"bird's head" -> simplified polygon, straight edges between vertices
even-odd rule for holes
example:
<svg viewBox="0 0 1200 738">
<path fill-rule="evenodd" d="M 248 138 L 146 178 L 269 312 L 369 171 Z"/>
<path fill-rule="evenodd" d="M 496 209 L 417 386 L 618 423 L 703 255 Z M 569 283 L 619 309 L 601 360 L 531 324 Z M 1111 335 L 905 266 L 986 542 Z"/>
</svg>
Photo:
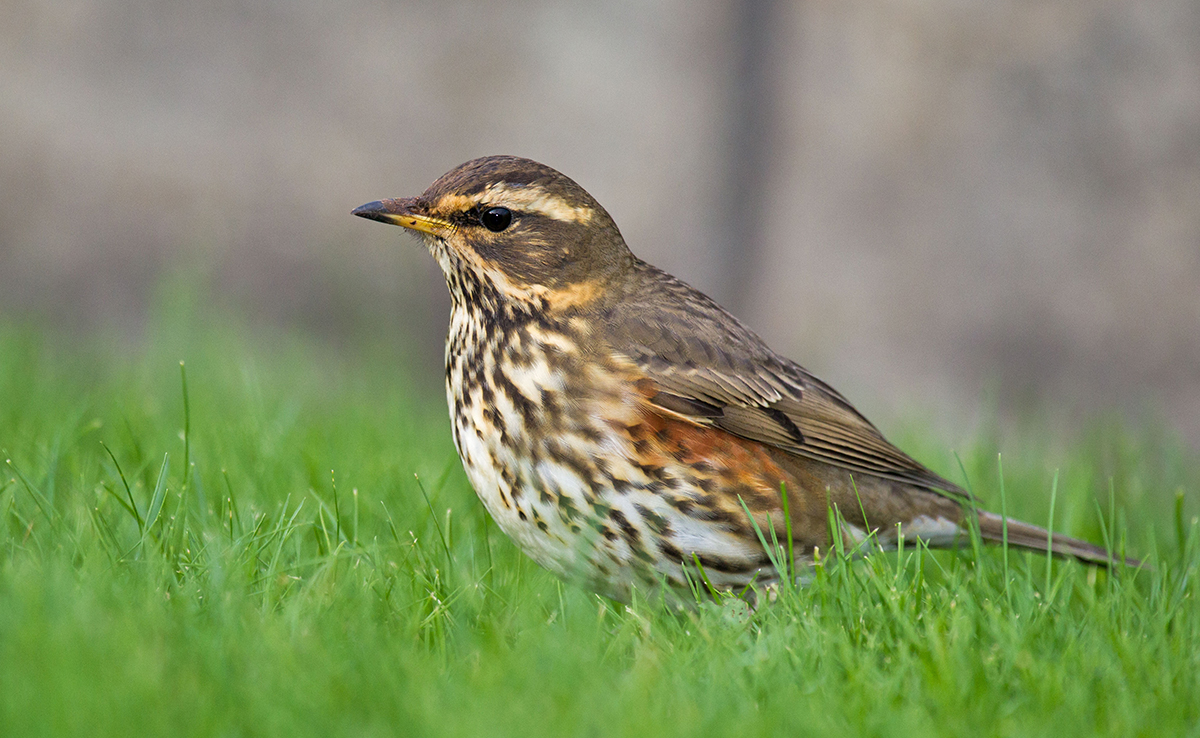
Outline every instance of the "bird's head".
<svg viewBox="0 0 1200 738">
<path fill-rule="evenodd" d="M 635 261 L 613 220 L 598 202 L 573 180 L 551 168 L 531 160 L 507 156 L 491 156 L 469 161 L 443 175 L 418 197 L 381 200 L 355 208 L 353 215 L 405 227 L 421 235 L 451 282 L 465 270 L 490 284 L 502 298 L 519 300 L 543 300 L 552 307 L 564 307 L 591 302 L 608 280 L 620 274 Z"/>
</svg>

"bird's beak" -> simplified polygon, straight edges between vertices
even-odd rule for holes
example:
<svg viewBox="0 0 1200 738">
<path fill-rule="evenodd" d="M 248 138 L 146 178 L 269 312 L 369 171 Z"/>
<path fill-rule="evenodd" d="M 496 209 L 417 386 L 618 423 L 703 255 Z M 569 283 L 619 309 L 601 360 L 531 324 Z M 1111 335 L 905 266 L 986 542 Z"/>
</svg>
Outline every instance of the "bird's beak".
<svg viewBox="0 0 1200 738">
<path fill-rule="evenodd" d="M 449 222 L 416 212 L 419 207 L 417 198 L 400 198 L 370 202 L 353 210 L 352 214 L 360 217 L 396 225 L 440 237 L 446 237 L 455 227 Z"/>
</svg>

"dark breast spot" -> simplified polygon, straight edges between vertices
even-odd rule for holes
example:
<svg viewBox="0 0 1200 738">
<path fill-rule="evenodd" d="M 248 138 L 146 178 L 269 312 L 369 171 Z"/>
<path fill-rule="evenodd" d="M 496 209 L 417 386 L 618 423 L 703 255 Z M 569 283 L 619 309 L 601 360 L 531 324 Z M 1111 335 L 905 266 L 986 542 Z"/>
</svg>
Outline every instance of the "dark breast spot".
<svg viewBox="0 0 1200 738">
<path fill-rule="evenodd" d="M 742 560 L 738 561 L 725 557 L 708 554 L 696 554 L 696 558 L 704 569 L 730 574 L 739 574 L 748 572 L 761 566 L 757 560 L 751 561 Z"/>
<path fill-rule="evenodd" d="M 620 529 L 628 541 L 635 543 L 640 541 L 640 534 L 623 513 L 619 510 L 614 509 L 610 512 L 609 517 Z"/>
<path fill-rule="evenodd" d="M 646 524 L 657 534 L 661 536 L 670 535 L 671 528 L 668 522 L 664 517 L 640 504 L 635 506 L 638 513 Z"/>
<path fill-rule="evenodd" d="M 663 556 L 677 563 L 683 563 L 684 559 L 684 553 L 670 540 L 665 538 L 659 541 L 659 549 Z"/>
</svg>

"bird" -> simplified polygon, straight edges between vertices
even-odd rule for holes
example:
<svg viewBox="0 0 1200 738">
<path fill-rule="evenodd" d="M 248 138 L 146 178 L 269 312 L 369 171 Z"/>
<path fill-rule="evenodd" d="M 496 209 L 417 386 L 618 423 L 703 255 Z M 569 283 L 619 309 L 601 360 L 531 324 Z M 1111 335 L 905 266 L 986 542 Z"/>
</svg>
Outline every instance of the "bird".
<svg viewBox="0 0 1200 738">
<path fill-rule="evenodd" d="M 980 539 L 1109 566 L 1122 561 L 1102 547 L 980 509 L 972 494 L 927 468 L 891 443 L 839 391 L 770 347 L 751 329 L 703 293 L 633 255 L 611 215 L 576 182 L 549 166 L 516 156 L 488 156 L 466 162 L 441 176 L 419 196 L 372 201 L 351 211 L 357 216 L 403 227 L 420 236 L 443 272 L 452 302 L 445 352 L 445 382 L 453 439 L 468 479 L 494 523 L 530 558 L 559 576 L 607 597 L 627 602 L 635 591 L 665 592 L 678 599 L 727 592 L 744 595 L 777 585 L 831 552 L 887 549 L 920 541 L 931 548 L 961 545 L 974 525 Z"/>
</svg>

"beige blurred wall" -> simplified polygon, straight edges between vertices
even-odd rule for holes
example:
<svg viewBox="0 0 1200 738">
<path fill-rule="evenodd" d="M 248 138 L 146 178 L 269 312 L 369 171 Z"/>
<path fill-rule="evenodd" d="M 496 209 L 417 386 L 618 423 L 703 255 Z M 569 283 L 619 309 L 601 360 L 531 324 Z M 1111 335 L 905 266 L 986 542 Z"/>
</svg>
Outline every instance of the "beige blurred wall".
<svg viewBox="0 0 1200 738">
<path fill-rule="evenodd" d="M 776 4 L 756 52 L 764 63 L 754 98 L 764 111 L 753 149 L 767 154 L 752 192 L 730 193 L 740 148 L 737 92 L 746 88 L 740 4 L 710 0 L 607 3 L 151 2 L 6 0 L 0 11 L 0 320 L 47 320 L 85 330 L 115 324 L 138 329 L 166 275 L 191 270 L 207 275 L 214 295 L 259 322 L 298 325 L 327 335 L 377 325 L 383 340 L 411 340 L 435 383 L 447 302 L 433 262 L 397 231 L 349 217 L 351 207 L 379 197 L 415 194 L 446 169 L 476 155 L 511 152 L 545 161 L 580 181 L 613 213 L 635 252 L 721 297 L 779 348 L 833 382 L 874 415 L 926 410 L 962 433 L 994 392 L 1003 411 L 1033 405 L 1067 420 L 1105 411 L 1157 411 L 1200 447 L 1200 5 L 1192 0 L 1015 2 L 814 0 Z M 729 265 L 744 259 L 750 269 L 740 284 L 730 284 Z"/>
</svg>

